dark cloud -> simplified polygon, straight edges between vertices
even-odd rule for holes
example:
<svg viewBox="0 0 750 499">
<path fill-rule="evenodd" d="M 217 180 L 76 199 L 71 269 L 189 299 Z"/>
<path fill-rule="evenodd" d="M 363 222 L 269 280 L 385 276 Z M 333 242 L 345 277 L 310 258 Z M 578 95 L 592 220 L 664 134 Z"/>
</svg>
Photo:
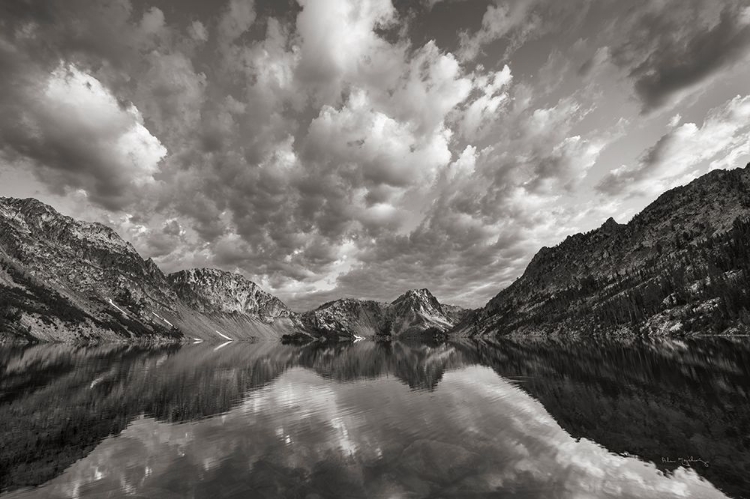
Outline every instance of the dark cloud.
<svg viewBox="0 0 750 499">
<path fill-rule="evenodd" d="M 750 24 L 748 20 L 747 5 L 740 1 L 721 2 L 712 5 L 699 1 L 677 2 L 668 2 L 660 9 L 646 8 L 634 15 L 626 33 L 624 41 L 613 49 L 613 61 L 628 68 L 629 76 L 633 81 L 636 94 L 641 101 L 645 112 L 664 106 L 678 92 L 704 81 L 722 69 L 738 62 L 746 56 L 750 47 Z"/>
</svg>

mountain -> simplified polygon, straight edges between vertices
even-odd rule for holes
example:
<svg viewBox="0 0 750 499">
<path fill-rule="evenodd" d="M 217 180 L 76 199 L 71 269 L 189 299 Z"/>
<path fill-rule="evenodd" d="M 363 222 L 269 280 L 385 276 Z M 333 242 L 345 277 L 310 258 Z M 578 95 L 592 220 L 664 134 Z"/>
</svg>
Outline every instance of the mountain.
<svg viewBox="0 0 750 499">
<path fill-rule="evenodd" d="M 492 299 L 485 307 L 466 317 L 451 332 L 458 335 L 515 334 L 550 334 L 573 335 L 600 334 L 685 334 L 747 331 L 750 321 L 750 165 L 743 169 L 713 171 L 684 186 L 667 191 L 626 224 L 619 224 L 610 218 L 601 227 L 587 233 L 574 235 L 552 248 L 543 248 L 535 255 L 522 276 Z"/>
<path fill-rule="evenodd" d="M 216 270 L 198 269 L 165 276 L 153 261 L 142 259 L 133 246 L 120 238 L 114 230 L 101 224 L 75 220 L 34 199 L 0 198 L 0 332 L 3 336 L 52 341 L 99 340 L 149 340 L 178 339 L 187 337 L 223 341 L 227 339 L 277 338 L 300 327 L 284 304 L 241 276 Z"/>
<path fill-rule="evenodd" d="M 281 301 L 241 275 L 214 269 L 189 269 L 166 275 L 149 259 L 145 260 L 112 229 L 101 224 L 75 220 L 34 199 L 0 198 L 0 337 L 48 341 L 111 340 L 202 340 L 225 341 L 232 339 L 332 339 L 379 335 L 392 336 L 427 333 L 443 333 L 452 327 L 464 313 L 463 309 L 443 305 L 426 289 L 409 291 L 391 303 L 346 299 L 328 303 L 302 316 L 293 312 Z"/>
<path fill-rule="evenodd" d="M 50 207 L 34 199 L 0 198 L 0 304 L 1 328 L 21 336 L 31 336 L 44 340 L 64 340 L 94 338 L 115 339 L 132 336 L 180 336 L 179 331 L 149 311 L 171 308 L 177 299 L 165 277 L 151 260 L 144 261 L 130 244 L 124 241 L 111 229 L 101 224 L 82 222 L 61 215 Z"/>
<path fill-rule="evenodd" d="M 105 225 L 74 220 L 33 199 L 0 198 L 0 337 L 49 341 L 198 339 L 218 341 L 261 338 L 349 338 L 360 336 L 458 335 L 463 336 L 496 334 L 609 335 L 738 333 L 750 331 L 750 168 L 712 171 L 687 185 L 666 192 L 625 225 L 610 219 L 593 231 L 574 235 L 552 248 L 541 248 L 522 276 L 477 312 L 441 304 L 427 289 L 411 290 L 390 303 L 350 299 L 336 300 L 304 314 L 293 313 L 282 302 L 240 275 L 212 269 L 191 269 L 166 276 L 150 259 L 144 261 L 133 247 Z"/>
<path fill-rule="evenodd" d="M 459 307 L 442 305 L 427 289 L 408 290 L 391 303 L 346 298 L 326 303 L 314 310 L 302 314 L 301 319 L 306 329 L 310 334 L 327 337 L 344 336 L 394 336 L 443 334 L 453 327 L 465 311 Z"/>
<path fill-rule="evenodd" d="M 444 332 L 452 328 L 454 324 L 445 313 L 442 306 L 434 296 L 426 289 L 408 290 L 389 305 L 390 333 L 394 335 L 400 335 L 430 331 Z"/>
<path fill-rule="evenodd" d="M 176 272 L 166 276 L 172 287 L 183 302 L 195 310 L 205 313 L 237 313 L 255 316 L 265 322 L 270 323 L 279 318 L 287 318 L 294 315 L 281 300 L 270 294 L 265 292 L 257 285 L 238 274 L 215 269 L 199 268 Z"/>
</svg>

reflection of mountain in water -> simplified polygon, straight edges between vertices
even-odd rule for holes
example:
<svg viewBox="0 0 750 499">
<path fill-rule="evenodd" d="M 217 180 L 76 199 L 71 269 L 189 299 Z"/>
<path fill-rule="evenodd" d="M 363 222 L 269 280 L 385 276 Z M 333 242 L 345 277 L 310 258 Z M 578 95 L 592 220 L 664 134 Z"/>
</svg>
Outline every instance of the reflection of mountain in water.
<svg viewBox="0 0 750 499">
<path fill-rule="evenodd" d="M 302 367 L 336 383 L 392 377 L 414 389 L 435 390 L 446 371 L 478 364 L 488 366 L 539 400 L 560 425 L 573 436 L 590 439 L 617 453 L 631 453 L 662 466 L 661 458 L 694 457 L 709 461 L 710 467 L 694 466 L 697 472 L 732 495 L 749 489 L 750 404 L 748 400 L 750 353 L 745 345 L 714 339 L 710 342 L 674 343 L 658 345 L 604 345 L 516 342 L 443 344 L 435 346 L 369 342 L 299 347 L 273 343 L 231 344 L 218 348 L 202 345 L 148 349 L 132 346 L 112 346 L 84 349 L 56 344 L 0 351 L 0 441 L 0 488 L 42 483 L 58 475 L 73 462 L 89 454 L 104 437 L 119 433 L 141 414 L 170 422 L 186 422 L 228 412 L 291 368 Z"/>
<path fill-rule="evenodd" d="M 410 347 L 400 343 L 365 342 L 356 344 L 313 345 L 301 348 L 269 342 L 255 344 L 237 343 L 218 348 L 207 346 L 149 348 L 115 345 L 87 348 L 64 345 L 39 345 L 29 348 L 0 349 L 0 421 L 5 422 L 0 429 L 0 488 L 43 483 L 61 472 L 70 464 L 88 453 L 103 437 L 121 432 L 133 418 L 141 414 L 172 422 L 182 422 L 207 417 L 227 411 L 240 402 L 246 393 L 270 382 L 290 367 L 304 367 L 337 381 L 393 375 L 415 389 L 434 389 L 446 369 L 461 365 L 453 348 L 447 345 Z"/>
<path fill-rule="evenodd" d="M 492 368 L 503 377 L 517 378 L 521 388 L 541 402 L 562 427 L 574 437 L 590 439 L 617 453 L 629 453 L 656 464 L 661 469 L 674 470 L 679 464 L 662 461 L 694 458 L 709 462 L 707 467 L 697 460 L 693 465 L 694 470 L 726 492 L 740 497 L 750 491 L 750 350 L 741 340 L 720 339 L 652 344 L 607 344 L 504 341 L 494 344 L 472 344 L 465 349 L 477 354 L 476 361 Z"/>
</svg>

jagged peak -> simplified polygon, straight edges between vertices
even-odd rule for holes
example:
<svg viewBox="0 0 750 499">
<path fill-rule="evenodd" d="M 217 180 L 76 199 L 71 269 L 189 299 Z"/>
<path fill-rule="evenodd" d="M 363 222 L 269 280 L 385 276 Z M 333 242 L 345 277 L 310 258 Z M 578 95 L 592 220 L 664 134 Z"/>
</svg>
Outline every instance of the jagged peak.
<svg viewBox="0 0 750 499">
<path fill-rule="evenodd" d="M 229 280 L 251 286 L 258 287 L 258 285 L 240 273 L 227 271 L 214 268 L 190 268 L 171 273 L 167 276 L 172 280 L 191 280 L 200 279 L 223 280 Z"/>
<path fill-rule="evenodd" d="M 427 288 L 419 288 L 417 289 L 411 289 L 405 292 L 392 302 L 392 304 L 402 303 L 408 301 L 431 302 L 437 302 L 437 300 Z"/>
<path fill-rule="evenodd" d="M 421 308 L 426 307 L 429 309 L 434 309 L 437 311 L 442 313 L 440 302 L 437 299 L 427 288 L 421 288 L 407 291 L 390 304 L 397 307 Z"/>
</svg>

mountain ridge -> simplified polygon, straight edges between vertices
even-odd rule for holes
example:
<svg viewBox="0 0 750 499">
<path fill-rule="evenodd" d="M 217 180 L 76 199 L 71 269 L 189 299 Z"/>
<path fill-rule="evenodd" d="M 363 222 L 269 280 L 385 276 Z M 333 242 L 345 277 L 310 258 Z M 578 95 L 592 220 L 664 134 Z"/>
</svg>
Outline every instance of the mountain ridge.
<svg viewBox="0 0 750 499">
<path fill-rule="evenodd" d="M 747 226 L 750 219 L 750 166 L 743 168 L 713 171 L 685 185 L 666 191 L 626 224 L 619 224 L 611 218 L 598 228 L 588 232 L 571 235 L 554 247 L 543 247 L 532 259 L 521 277 L 494 297 L 483 307 L 464 320 L 451 332 L 458 335 L 519 334 L 684 334 L 709 329 L 714 332 L 734 331 L 750 327 L 750 315 L 741 302 L 748 298 L 748 281 Z"/>
<path fill-rule="evenodd" d="M 151 259 L 143 259 L 131 244 L 124 240 L 111 228 L 99 223 L 76 220 L 35 199 L 0 198 L 0 338 L 51 341 L 80 341 L 103 340 L 125 341 L 200 340 L 214 341 L 291 338 L 310 340 L 398 334 L 406 330 L 417 332 L 437 326 L 442 333 L 456 323 L 443 314 L 441 306 L 428 290 L 409 291 L 395 301 L 404 317 L 389 310 L 390 304 L 351 299 L 339 303 L 329 302 L 326 312 L 294 313 L 280 300 L 240 274 L 216 269 L 187 269 L 165 275 Z M 375 315 L 370 321 L 361 312 L 368 309 Z M 391 332 L 390 325 L 394 320 L 399 326 Z M 463 311 L 451 309 L 455 318 Z M 326 328 L 325 321 L 336 324 Z M 388 320 L 388 327 L 378 322 Z"/>
</svg>

